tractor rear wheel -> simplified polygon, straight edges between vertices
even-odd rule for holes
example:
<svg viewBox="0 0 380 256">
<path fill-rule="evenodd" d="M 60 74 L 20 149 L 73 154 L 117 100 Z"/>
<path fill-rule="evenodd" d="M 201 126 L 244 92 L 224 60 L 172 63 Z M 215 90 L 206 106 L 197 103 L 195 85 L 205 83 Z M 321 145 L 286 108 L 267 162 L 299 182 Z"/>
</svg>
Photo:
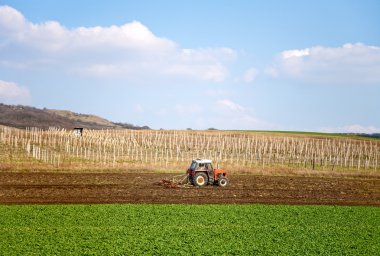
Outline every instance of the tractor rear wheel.
<svg viewBox="0 0 380 256">
<path fill-rule="evenodd" d="M 202 172 L 199 172 L 195 174 L 193 178 L 193 184 L 196 186 L 205 186 L 208 182 L 208 178 L 206 174 Z"/>
<path fill-rule="evenodd" d="M 218 181 L 218 186 L 223 187 L 227 186 L 228 182 L 227 178 L 224 177 L 220 177 Z"/>
</svg>

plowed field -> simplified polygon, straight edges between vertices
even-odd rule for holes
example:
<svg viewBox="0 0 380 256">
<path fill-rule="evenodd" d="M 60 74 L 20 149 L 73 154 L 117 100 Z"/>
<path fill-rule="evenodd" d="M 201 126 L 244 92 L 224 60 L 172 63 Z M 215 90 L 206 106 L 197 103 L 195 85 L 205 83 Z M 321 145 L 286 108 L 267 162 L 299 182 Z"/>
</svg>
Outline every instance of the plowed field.
<svg viewBox="0 0 380 256">
<path fill-rule="evenodd" d="M 224 189 L 216 186 L 180 188 L 168 188 L 158 184 L 161 180 L 172 176 L 172 174 L 150 173 L 14 173 L 0 173 L 0 204 L 80 204 L 117 203 L 142 203 L 175 204 L 245 204 L 255 203 L 272 204 L 361 205 L 367 205 L 380 206 L 380 177 L 330 177 L 300 176 L 270 176 L 236 175 L 230 177 L 230 185 Z"/>
</svg>

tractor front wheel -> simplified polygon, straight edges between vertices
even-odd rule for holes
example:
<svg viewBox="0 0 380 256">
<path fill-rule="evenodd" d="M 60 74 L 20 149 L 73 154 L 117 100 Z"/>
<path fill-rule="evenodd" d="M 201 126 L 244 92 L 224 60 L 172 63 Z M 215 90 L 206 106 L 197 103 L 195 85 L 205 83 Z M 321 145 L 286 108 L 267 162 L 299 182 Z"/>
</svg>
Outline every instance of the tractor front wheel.
<svg viewBox="0 0 380 256">
<path fill-rule="evenodd" d="M 228 183 L 228 182 L 227 178 L 223 177 L 220 177 L 218 181 L 218 186 L 222 187 L 226 187 Z"/>
<path fill-rule="evenodd" d="M 199 172 L 195 174 L 193 178 L 193 184 L 196 186 L 205 186 L 208 182 L 208 178 L 206 174 L 202 172 Z"/>
</svg>

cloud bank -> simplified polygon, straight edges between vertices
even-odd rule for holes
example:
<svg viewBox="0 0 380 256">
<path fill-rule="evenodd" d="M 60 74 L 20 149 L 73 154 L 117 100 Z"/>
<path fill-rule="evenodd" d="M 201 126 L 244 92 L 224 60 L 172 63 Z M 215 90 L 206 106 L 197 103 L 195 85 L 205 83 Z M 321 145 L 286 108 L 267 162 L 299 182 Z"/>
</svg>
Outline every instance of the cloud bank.
<svg viewBox="0 0 380 256">
<path fill-rule="evenodd" d="M 288 50 L 281 53 L 279 55 L 271 66 L 267 68 L 266 73 L 274 77 L 297 80 L 311 84 L 342 85 L 346 84 L 353 85 L 359 85 L 380 84 L 380 47 L 366 45 L 359 43 L 354 44 L 346 44 L 341 47 L 331 48 L 319 46 L 303 49 Z"/>
<path fill-rule="evenodd" d="M 351 125 L 348 125 L 339 127 L 331 128 L 324 128 L 320 129 L 321 132 L 332 133 L 365 133 L 369 134 L 376 133 L 380 133 L 380 128 L 378 128 L 374 126 L 366 126 L 355 124 Z"/>
<path fill-rule="evenodd" d="M 168 39 L 157 36 L 141 23 L 137 21 L 130 22 L 120 26 L 115 25 L 107 27 L 98 26 L 94 27 L 78 27 L 69 29 L 54 21 L 48 21 L 40 24 L 36 24 L 29 21 L 17 10 L 8 6 L 0 6 L 0 62 L 0 66 L 8 68 L 41 68 L 58 67 L 68 72 L 73 72 L 90 76 L 146 76 L 147 72 L 153 75 L 167 77 L 183 77 L 198 80 L 217 82 L 225 81 L 229 74 L 228 65 L 236 59 L 236 52 L 229 48 L 184 49 L 180 47 L 174 42 Z"/>
<path fill-rule="evenodd" d="M 30 98 L 30 93 L 27 87 L 18 85 L 18 84 L 11 82 L 0 80 L 0 101 L 1 103 L 12 104 L 24 104 L 29 102 Z"/>
</svg>

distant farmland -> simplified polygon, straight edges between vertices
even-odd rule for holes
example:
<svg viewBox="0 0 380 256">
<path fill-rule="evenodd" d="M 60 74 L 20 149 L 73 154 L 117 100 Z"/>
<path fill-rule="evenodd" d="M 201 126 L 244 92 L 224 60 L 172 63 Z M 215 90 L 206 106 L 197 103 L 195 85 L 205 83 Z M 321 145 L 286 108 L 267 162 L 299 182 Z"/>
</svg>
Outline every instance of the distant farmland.
<svg viewBox="0 0 380 256">
<path fill-rule="evenodd" d="M 84 130 L 83 136 L 77 136 L 71 131 L 59 129 L 42 130 L 34 128 L 24 130 L 2 126 L 0 130 L 0 204 L 15 204 L 11 205 L 0 205 L 0 251 L 6 254 L 153 254 L 157 255 L 214 254 L 247 255 L 251 254 L 276 255 L 313 255 L 317 254 L 336 255 L 375 255 L 379 250 L 379 184 L 378 165 L 380 142 L 376 140 L 329 136 L 315 134 L 227 131 L 178 131 Z M 166 188 L 159 183 L 170 175 L 166 172 L 184 172 L 190 160 L 197 157 L 210 158 L 218 165 L 229 170 L 231 184 L 225 188 L 210 186 L 201 188 L 191 187 Z M 211 237 L 213 242 L 207 245 L 193 242 L 200 237 Z M 333 177 L 313 175 L 284 175 L 292 172 L 301 173 L 333 174 Z M 268 173 L 275 175 L 233 175 L 233 174 Z M 317 204 L 329 204 L 332 206 L 317 206 Z"/>
<path fill-rule="evenodd" d="M 141 131 L 127 130 L 85 130 L 82 136 L 77 136 L 73 132 L 62 129 L 54 129 L 44 130 L 33 128 L 25 130 L 0 126 L 1 168 L 30 169 L 70 169 L 74 170 L 83 169 L 111 169 L 178 170 L 186 168 L 190 160 L 196 158 L 207 158 L 211 159 L 222 168 L 226 168 L 234 172 L 243 172 L 247 173 L 260 171 L 311 170 L 329 172 L 355 172 L 376 173 L 379 167 L 380 153 L 380 141 L 342 137 L 292 133 L 249 132 L 231 131 L 159 131 L 145 130 Z"/>
</svg>

